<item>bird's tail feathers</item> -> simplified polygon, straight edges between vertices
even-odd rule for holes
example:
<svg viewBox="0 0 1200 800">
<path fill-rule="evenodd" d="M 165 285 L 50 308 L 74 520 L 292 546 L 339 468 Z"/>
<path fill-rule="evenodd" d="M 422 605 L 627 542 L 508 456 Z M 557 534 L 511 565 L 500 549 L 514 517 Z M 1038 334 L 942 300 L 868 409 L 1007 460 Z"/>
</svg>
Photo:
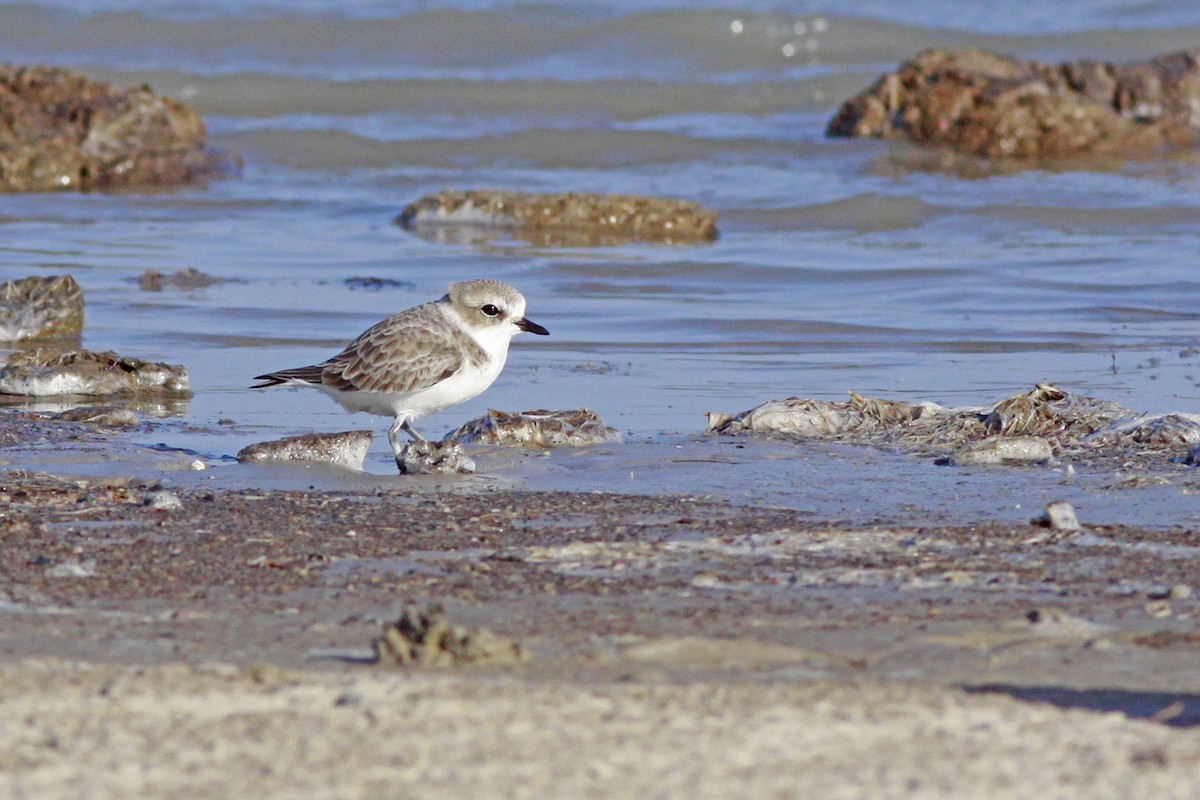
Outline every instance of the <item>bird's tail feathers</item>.
<svg viewBox="0 0 1200 800">
<path fill-rule="evenodd" d="M 264 382 L 250 386 L 251 389 L 257 389 L 292 383 L 303 383 L 320 384 L 322 380 L 322 366 L 311 366 L 282 370 L 257 376 L 253 379 Z"/>
</svg>

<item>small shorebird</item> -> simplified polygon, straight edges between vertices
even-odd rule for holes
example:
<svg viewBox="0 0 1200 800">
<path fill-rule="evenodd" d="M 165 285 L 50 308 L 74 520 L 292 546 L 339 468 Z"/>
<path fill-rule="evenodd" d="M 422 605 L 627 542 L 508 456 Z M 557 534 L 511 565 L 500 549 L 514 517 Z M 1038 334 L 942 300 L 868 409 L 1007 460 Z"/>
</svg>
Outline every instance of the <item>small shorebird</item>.
<svg viewBox="0 0 1200 800">
<path fill-rule="evenodd" d="M 325 392 L 348 411 L 395 417 L 387 434 L 395 456 L 400 457 L 399 431 L 404 431 L 415 441 L 425 441 L 410 424 L 418 419 L 475 397 L 493 383 L 505 365 L 511 338 L 522 331 L 548 336 L 548 330 L 524 317 L 526 300 L 514 287 L 496 280 L 480 279 L 451 284 L 448 293 L 438 300 L 422 304 L 385 319 L 365 331 L 335 356 L 319 364 L 267 373 L 254 378 L 265 382 L 249 387 L 254 389 L 280 385 L 312 386 Z"/>
</svg>

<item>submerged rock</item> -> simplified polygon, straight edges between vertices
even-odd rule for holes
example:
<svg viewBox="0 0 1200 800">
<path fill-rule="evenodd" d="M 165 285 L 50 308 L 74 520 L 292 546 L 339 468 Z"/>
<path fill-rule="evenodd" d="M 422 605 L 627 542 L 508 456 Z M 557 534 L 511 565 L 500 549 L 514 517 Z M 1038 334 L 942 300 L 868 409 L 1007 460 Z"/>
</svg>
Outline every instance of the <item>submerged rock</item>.
<svg viewBox="0 0 1200 800">
<path fill-rule="evenodd" d="M 582 193 L 536 194 L 491 190 L 445 191 L 422 198 L 406 207 L 396 219 L 397 224 L 414 229 L 423 226 L 456 226 L 515 229 L 523 235 L 565 232 L 623 240 L 652 241 L 671 243 L 710 241 L 717 238 L 716 213 L 691 201 L 630 195 L 609 195 Z"/>
<path fill-rule="evenodd" d="M 0 341 L 18 341 L 32 339 L 78 336 L 82 332 L 84 320 L 84 299 L 82 289 L 71 275 L 49 277 L 34 276 L 0 284 Z M 0 162 L 4 152 L 0 147 Z"/>
<path fill-rule="evenodd" d="M 488 414 L 465 424 L 443 438 L 443 442 L 476 443 L 497 445 L 545 447 L 583 446 L 621 441 L 622 436 L 618 431 L 604 424 L 599 416 L 587 409 L 550 411 L 546 410 L 535 410 L 520 412 L 506 412 L 489 409 Z"/>
<path fill-rule="evenodd" d="M 372 276 L 354 276 L 346 279 L 341 283 L 352 291 L 369 291 L 373 292 L 388 289 L 398 289 L 415 290 L 415 284 L 409 281 L 398 280 L 390 278 L 383 278 Z"/>
<path fill-rule="evenodd" d="M 204 150 L 205 130 L 198 112 L 184 104 L 156 94 L 147 86 L 124 90 L 89 79 L 77 73 L 53 67 L 0 65 L 0 164 L 0 192 L 39 192 L 59 190 L 88 190 L 147 185 L 163 186 L 178 185 L 213 172 L 217 161 Z"/>
<path fill-rule="evenodd" d="M 328 434 L 309 434 L 249 445 L 238 452 L 236 457 L 239 462 L 264 462 L 297 461 L 324 463 L 359 471 L 363 469 L 364 460 L 374 435 L 369 431 L 360 430 Z"/>
<path fill-rule="evenodd" d="M 140 423 L 140 418 L 134 410 L 125 407 L 110 405 L 100 406 L 82 406 L 52 414 L 51 418 L 58 421 L 73 422 L 105 427 L 137 427 Z"/>
<path fill-rule="evenodd" d="M 140 290 L 150 292 L 160 292 L 166 289 L 172 289 L 184 291 L 191 291 L 230 281 L 234 279 L 216 277 L 204 273 L 194 268 L 189 267 L 172 273 L 163 273 L 153 270 L 146 270 L 137 280 Z"/>
<path fill-rule="evenodd" d="M 517 642 L 499 636 L 485 629 L 470 630 L 449 624 L 442 606 L 435 604 L 423 610 L 407 609 L 397 621 L 385 627 L 382 635 L 372 642 L 377 663 L 390 666 L 417 665 L 439 667 L 467 664 L 482 664 L 501 665 L 517 663 L 525 659 L 525 654 Z"/>
<path fill-rule="evenodd" d="M 992 159 L 1045 159 L 1088 155 L 1135 156 L 1168 147 L 1194 146 L 1200 138 L 1200 63 L 1195 52 L 1162 54 L 1146 62 L 1124 65 L 1083 61 L 1055 65 L 1017 59 L 980 50 L 957 52 L 931 50 L 922 53 L 844 104 L 828 126 L 827 135 L 911 140 Z"/>
<path fill-rule="evenodd" d="M 83 350 L 63 351 L 39 349 L 12 354 L 0 372 L 0 393 L 40 397 L 63 395 L 139 395 L 157 393 L 187 393 L 189 384 L 188 372 L 183 366 L 123 357 L 111 352 L 95 352 Z"/>
<path fill-rule="evenodd" d="M 405 446 L 396 460 L 400 474 L 473 474 L 476 467 L 474 460 L 469 457 L 458 443 L 452 441 L 442 442 L 416 441 Z"/>
<path fill-rule="evenodd" d="M 1066 453 L 1079 457 L 1099 453 L 1107 441 L 1093 437 L 1099 431 L 1119 430 L 1113 423 L 1137 419 L 1132 411 L 1120 405 L 1069 393 L 1044 382 L 1030 391 L 1006 398 L 988 407 L 944 408 L 932 403 L 913 404 L 863 397 L 853 393 L 849 402 L 835 403 L 799 398 L 771 401 L 736 415 L 709 412 L 707 432 L 728 435 L 760 433 L 861 443 L 906 450 L 915 454 L 941 458 L 956 464 L 988 464 L 1022 462 L 1045 462 Z M 1171 439 L 1182 444 L 1187 440 L 1181 426 L 1170 423 Z M 1127 435 L 1119 443 L 1142 446 L 1137 435 Z"/>
</svg>

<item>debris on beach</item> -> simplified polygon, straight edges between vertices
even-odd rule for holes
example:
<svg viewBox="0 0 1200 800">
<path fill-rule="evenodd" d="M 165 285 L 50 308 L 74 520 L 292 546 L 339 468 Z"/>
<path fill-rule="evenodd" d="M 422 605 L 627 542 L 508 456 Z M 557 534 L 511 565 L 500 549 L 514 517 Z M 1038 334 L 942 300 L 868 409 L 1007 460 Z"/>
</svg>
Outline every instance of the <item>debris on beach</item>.
<svg viewBox="0 0 1200 800">
<path fill-rule="evenodd" d="M 519 663 L 527 658 L 518 642 L 497 635 L 485 629 L 468 629 L 453 625 L 448 621 L 443 607 L 439 604 L 432 604 L 424 609 L 406 609 L 398 620 L 386 626 L 382 635 L 372 641 L 377 663 L 388 666 L 419 665 L 433 667 L 442 667 L 470 664 L 505 665 Z"/>
<path fill-rule="evenodd" d="M 946 410 L 932 403 L 916 405 L 901 402 L 869 398 L 849 391 L 851 400 L 841 403 L 835 403 L 794 397 L 784 400 L 768 401 L 748 411 L 733 416 L 717 412 L 708 412 L 708 431 L 725 434 L 734 434 L 751 431 L 781 433 L 810 438 L 876 433 L 892 429 Z"/>
<path fill-rule="evenodd" d="M 82 331 L 84 322 L 84 299 L 82 289 L 71 275 L 47 277 L 36 276 L 0 283 L 0 341 L 7 342 L 79 336 Z"/>
<path fill-rule="evenodd" d="M 397 466 L 401 474 L 413 475 L 420 474 L 470 474 L 475 472 L 476 466 L 474 460 L 470 458 L 459 444 L 453 441 L 435 442 L 421 440 L 412 442 L 405 446 L 396 460 Z"/>
<path fill-rule="evenodd" d="M 914 404 L 866 397 L 850 392 L 851 400 L 839 403 L 799 398 L 769 401 L 737 415 L 709 412 L 706 433 L 728 435 L 755 433 L 876 445 L 940 459 L 952 464 L 1045 463 L 1062 457 L 1093 458 L 1109 455 L 1176 456 L 1181 462 L 1200 439 L 1200 415 L 1176 414 L 1145 416 L 1115 403 L 1070 393 L 1044 382 L 1028 392 L 1016 394 L 987 407 L 945 408 L 933 403 Z"/>
<path fill-rule="evenodd" d="M 0 130 L 4 156 L 0 161 L 0 192 L 84 191 L 134 186 L 174 186 L 215 173 L 218 160 L 205 150 L 205 127 L 199 114 L 189 106 L 153 92 L 147 85 L 124 90 L 69 70 L 43 66 L 0 65 Z"/>
<path fill-rule="evenodd" d="M 1172 448 L 1180 447 L 1186 449 L 1200 445 L 1200 415 L 1172 413 L 1163 415 L 1135 419 L 1113 425 L 1109 429 L 1097 433 L 1094 438 L 1096 443 L 1128 444 L 1157 447 Z"/>
<path fill-rule="evenodd" d="M 605 244 L 608 237 L 613 241 L 647 241 L 673 243 L 711 241 L 717 239 L 716 213 L 694 202 L 675 199 L 627 195 L 610 195 L 572 192 L 551 194 L 538 194 L 493 190 L 447 190 L 424 197 L 404 208 L 395 221 L 406 228 L 417 229 L 426 226 L 454 226 L 511 229 L 521 234 L 571 233 L 600 237 L 595 244 Z"/>
<path fill-rule="evenodd" d="M 274 462 L 297 461 L 324 463 L 353 470 L 362 471 L 365 457 L 373 438 L 371 431 L 358 430 L 327 434 L 309 434 L 249 445 L 238 452 L 236 457 L 239 462 Z"/>
<path fill-rule="evenodd" d="M 1194 146 L 1200 139 L 1200 122 L 1194 110 L 1200 102 L 1200 60 L 1195 52 L 1166 53 L 1144 62 L 1123 65 L 1086 61 L 1053 64 L 1022 60 L 981 50 L 949 51 L 928 49 L 843 104 L 826 129 L 829 136 L 905 139 L 990 159 L 1031 161 L 1086 156 L 1124 157 L 1153 154 L 1166 148 Z"/>
<path fill-rule="evenodd" d="M 8 394 L 39 397 L 67 395 L 135 395 L 165 393 L 185 393 L 189 391 L 188 371 L 182 366 L 120 356 L 112 352 L 95 352 L 84 350 L 61 351 L 49 349 L 36 349 L 14 353 L 0 370 L 0 394 Z"/>
<path fill-rule="evenodd" d="M 1044 464 L 1054 460 L 1054 453 L 1049 440 L 1036 436 L 993 436 L 981 441 L 968 444 L 945 460 L 947 464 L 959 466 L 1014 464 Z"/>
<path fill-rule="evenodd" d="M 489 409 L 488 413 L 465 424 L 443 438 L 443 442 L 451 442 L 533 447 L 576 447 L 617 442 L 622 438 L 620 432 L 606 425 L 598 415 L 587 409 L 561 410 L 533 410 L 518 412 L 507 412 Z"/>
<path fill-rule="evenodd" d="M 192 291 L 227 282 L 235 281 L 238 279 L 215 277 L 202 272 L 194 268 L 189 267 L 169 273 L 164 273 L 153 270 L 146 270 L 136 280 L 140 290 L 148 292 L 159 292 L 169 289 L 184 291 Z"/>
</svg>

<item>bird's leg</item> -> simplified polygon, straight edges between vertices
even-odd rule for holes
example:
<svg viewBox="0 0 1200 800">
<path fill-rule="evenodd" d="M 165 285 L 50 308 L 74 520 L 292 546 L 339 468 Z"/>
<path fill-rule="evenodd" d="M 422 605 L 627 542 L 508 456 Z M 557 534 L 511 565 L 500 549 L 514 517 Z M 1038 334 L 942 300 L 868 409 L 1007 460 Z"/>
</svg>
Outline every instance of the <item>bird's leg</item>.
<svg viewBox="0 0 1200 800">
<path fill-rule="evenodd" d="M 414 442 L 422 442 L 426 441 L 415 429 L 411 427 L 408 420 L 398 417 L 388 431 L 389 442 L 397 459 L 400 458 L 403 448 L 398 436 L 399 432 L 402 430 L 408 434 Z"/>
<path fill-rule="evenodd" d="M 414 442 L 424 442 L 426 441 L 423 436 L 418 433 L 411 425 L 409 421 L 405 420 L 399 427 L 411 436 Z"/>
<path fill-rule="evenodd" d="M 402 426 L 402 421 L 398 417 L 388 431 L 388 436 L 389 442 L 393 450 L 394 456 L 399 460 L 402 450 L 401 444 L 398 440 L 398 433 Z"/>
</svg>

